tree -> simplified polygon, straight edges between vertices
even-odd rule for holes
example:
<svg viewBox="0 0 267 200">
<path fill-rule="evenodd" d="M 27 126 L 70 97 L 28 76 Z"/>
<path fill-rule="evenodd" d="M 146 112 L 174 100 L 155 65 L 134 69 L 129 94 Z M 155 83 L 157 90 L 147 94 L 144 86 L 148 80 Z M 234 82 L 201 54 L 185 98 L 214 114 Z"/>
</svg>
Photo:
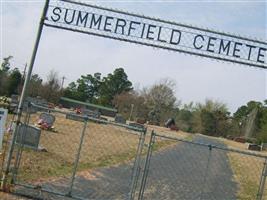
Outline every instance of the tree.
<svg viewBox="0 0 267 200">
<path fill-rule="evenodd" d="M 204 134 L 210 135 L 221 136 L 226 136 L 227 132 L 226 134 L 224 127 L 229 123 L 229 117 L 230 113 L 229 113 L 227 108 L 226 105 L 218 101 L 206 100 L 204 104 L 198 103 L 196 106 L 196 110 L 194 113 L 194 120 L 193 124 L 194 128 L 194 132 L 200 132 Z"/>
<path fill-rule="evenodd" d="M 89 74 L 83 75 L 75 82 L 70 83 L 64 92 L 64 96 L 67 97 L 78 100 L 92 103 L 101 104 L 105 106 L 112 106 L 113 101 L 116 96 L 124 92 L 128 92 L 132 90 L 132 83 L 128 79 L 128 77 L 123 68 L 118 68 L 113 71 L 115 72 L 109 74 L 105 77 L 101 78 L 101 73 L 96 73 L 93 75 Z"/>
<path fill-rule="evenodd" d="M 0 73 L 4 72 L 4 73 L 8 72 L 8 71 L 10 68 L 10 61 L 13 57 L 14 56 L 9 56 L 5 58 L 2 59 L 4 60 L 1 65 Z"/>
<path fill-rule="evenodd" d="M 1 84 L 0 91 L 0 95 L 6 95 L 8 94 L 7 90 L 8 82 L 8 72 L 10 68 L 10 61 L 13 57 L 11 56 L 7 56 L 9 57 L 3 58 L 3 62 L 1 63 L 0 74 L 0 86 Z"/>
<path fill-rule="evenodd" d="M 93 76 L 89 74 L 85 75 L 83 75 L 75 82 L 70 83 L 68 87 L 66 89 L 64 93 L 64 96 L 74 99 L 78 100 L 92 103 L 96 102 L 99 97 L 99 90 L 101 83 L 101 73 L 95 73 Z"/>
<path fill-rule="evenodd" d="M 104 77 L 101 84 L 100 83 L 99 97 L 97 102 L 100 104 L 105 105 L 107 105 L 111 106 L 114 98 L 115 96 L 124 92 L 128 92 L 132 90 L 132 84 L 128 79 L 128 77 L 123 68 L 118 68 L 114 70 L 113 74 L 108 74 L 107 77 Z"/>
<path fill-rule="evenodd" d="M 115 96 L 112 103 L 118 111 L 120 113 L 127 119 L 130 117 L 131 112 L 132 112 L 131 119 L 138 120 L 136 119 L 140 119 L 143 121 L 147 121 L 148 119 L 148 114 L 149 110 L 147 106 L 143 97 L 136 91 L 132 90 L 133 91 L 125 92 L 124 92 Z"/>
<path fill-rule="evenodd" d="M 177 113 L 176 119 L 177 125 L 179 128 L 180 129 L 187 132 L 193 132 L 193 122 L 194 112 L 195 110 L 193 102 L 192 102 L 188 104 L 184 104 L 182 108 L 177 111 L 178 115 Z"/>
<path fill-rule="evenodd" d="M 32 97 L 40 96 L 42 94 L 40 93 L 42 90 L 42 86 L 43 88 L 42 84 L 43 80 L 39 76 L 38 74 L 33 74 L 31 77 L 30 82 L 28 88 L 28 95 Z"/>
<path fill-rule="evenodd" d="M 7 87 L 7 95 L 10 96 L 13 94 L 18 94 L 18 88 L 21 82 L 22 76 L 20 72 L 16 67 L 15 69 L 13 69 L 10 73 L 9 78 L 8 76 Z"/>
<path fill-rule="evenodd" d="M 168 118 L 173 117 L 174 113 L 173 112 L 177 106 L 175 103 L 176 103 L 176 98 L 174 94 L 174 90 L 175 84 L 172 80 L 167 79 L 163 79 L 158 83 L 155 84 L 151 87 L 142 91 L 142 94 L 145 100 L 145 103 L 149 109 L 150 110 L 149 115 L 149 120 L 156 124 L 163 124 Z"/>
<path fill-rule="evenodd" d="M 263 103 L 255 101 L 249 101 L 247 104 L 240 107 L 236 111 L 233 116 L 234 120 L 239 124 L 240 134 L 244 136 L 251 137 L 257 137 L 257 133 L 258 135 L 261 130 L 261 126 L 262 128 L 263 124 L 261 121 L 263 117 L 264 119 L 264 111 L 266 108 Z"/>
<path fill-rule="evenodd" d="M 50 102 L 57 103 L 61 95 L 60 85 L 60 81 L 58 75 L 58 73 L 52 70 L 48 73 L 47 80 L 44 84 L 42 88 L 41 95 L 43 98 Z"/>
</svg>

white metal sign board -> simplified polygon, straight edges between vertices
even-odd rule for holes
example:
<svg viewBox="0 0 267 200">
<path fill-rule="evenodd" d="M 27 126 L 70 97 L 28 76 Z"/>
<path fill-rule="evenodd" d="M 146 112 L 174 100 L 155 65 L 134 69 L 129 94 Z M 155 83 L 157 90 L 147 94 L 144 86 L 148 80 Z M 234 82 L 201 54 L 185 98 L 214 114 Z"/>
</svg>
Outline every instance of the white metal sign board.
<svg viewBox="0 0 267 200">
<path fill-rule="evenodd" d="M 59 1 L 50 1 L 44 22 L 44 25 L 57 28 L 113 39 L 128 42 L 155 47 L 183 53 L 205 57 L 225 61 L 263 68 L 267 68 L 267 42 L 235 35 L 211 30 L 163 20 L 139 15 L 111 9 L 101 7 L 69 0 L 63 0 Z"/>
</svg>

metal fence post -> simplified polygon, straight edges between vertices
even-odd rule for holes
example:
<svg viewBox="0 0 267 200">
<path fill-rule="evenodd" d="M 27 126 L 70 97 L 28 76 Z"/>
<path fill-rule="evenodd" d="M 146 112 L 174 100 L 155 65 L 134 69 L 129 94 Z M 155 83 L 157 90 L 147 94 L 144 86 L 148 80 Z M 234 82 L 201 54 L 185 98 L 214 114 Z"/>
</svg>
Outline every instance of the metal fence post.
<svg viewBox="0 0 267 200">
<path fill-rule="evenodd" d="M 75 161 L 72 175 L 69 188 L 69 192 L 67 193 L 68 194 L 66 195 L 71 197 L 72 196 L 71 192 L 72 193 L 73 186 L 77 170 L 79 162 L 80 156 L 81 151 L 83 142 L 84 140 L 85 133 L 87 126 L 88 121 L 88 117 L 86 117 L 84 123 L 84 125 L 82 131 L 79 145 Z"/>
<path fill-rule="evenodd" d="M 21 128 L 23 129 L 22 134 L 20 136 L 20 144 L 18 145 L 19 147 L 16 154 L 14 167 L 12 172 L 12 176 L 11 183 L 15 183 L 16 178 L 20 164 L 21 159 L 24 146 L 25 134 L 26 136 L 25 132 L 27 128 L 28 123 L 29 125 L 30 115 L 29 106 L 32 106 L 29 104 L 27 109 L 27 113 L 25 117 L 24 124 L 24 126 L 22 127 L 20 126 L 18 130 Z M 18 134 L 15 139 L 16 142 L 16 140 L 18 136 Z"/>
<path fill-rule="evenodd" d="M 132 177 L 131 182 L 131 187 L 129 195 L 129 199 L 131 200 L 134 199 L 138 180 L 139 178 L 141 167 L 140 165 L 141 161 L 141 156 L 143 149 L 145 138 L 147 130 L 143 131 L 145 132 L 142 132 L 139 138 L 139 143 L 136 154 L 135 162 L 134 164 Z"/>
<path fill-rule="evenodd" d="M 264 164 L 261 177 L 259 188 L 257 196 L 257 200 L 262 200 L 263 198 L 265 186 L 267 174 L 267 159 L 266 157 Z"/>
<path fill-rule="evenodd" d="M 43 11 L 38 29 L 37 35 L 30 63 L 28 71 L 25 82 L 24 81 L 23 89 L 21 94 L 20 101 L 18 107 L 18 112 L 16 118 L 16 123 L 14 129 L 14 133 L 12 134 L 11 143 L 9 147 L 7 158 L 6 168 L 3 175 L 3 180 L 1 188 L 5 190 L 8 175 L 10 170 L 10 166 L 15 143 L 16 133 L 17 135 L 17 130 L 16 130 L 20 122 L 20 119 L 22 114 L 22 110 L 24 102 L 26 95 L 28 84 L 29 84 L 33 68 L 34 63 L 38 48 L 41 37 L 42 32 L 44 23 L 50 0 L 46 0 Z"/>
<path fill-rule="evenodd" d="M 212 154 L 212 145 L 207 146 L 209 147 L 209 153 L 207 162 L 207 166 L 205 171 L 204 176 L 203 186 L 201 191 L 200 200 L 201 200 L 203 199 L 203 195 L 207 180 L 208 172 L 210 164 L 210 162 Z"/>
<path fill-rule="evenodd" d="M 152 151 L 153 145 L 155 141 L 155 132 L 153 131 L 152 130 L 150 139 L 149 143 L 148 150 L 145 163 L 143 176 L 142 177 L 140 189 L 138 197 L 138 200 L 142 200 L 143 199 L 144 189 L 145 191 L 146 182 L 148 174 L 150 164 L 150 160 L 152 155 Z"/>
</svg>

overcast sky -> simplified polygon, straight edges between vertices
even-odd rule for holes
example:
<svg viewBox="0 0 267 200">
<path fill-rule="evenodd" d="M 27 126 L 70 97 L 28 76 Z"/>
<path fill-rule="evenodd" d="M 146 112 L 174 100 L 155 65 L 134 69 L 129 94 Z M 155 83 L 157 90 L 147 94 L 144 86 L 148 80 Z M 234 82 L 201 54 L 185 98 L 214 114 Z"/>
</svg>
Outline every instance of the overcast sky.
<svg viewBox="0 0 267 200">
<path fill-rule="evenodd" d="M 232 112 L 242 105 L 251 100 L 261 101 L 267 98 L 267 70 L 235 64 L 226 63 L 205 58 L 193 56 L 117 41 L 45 27 L 42 36 L 34 68 L 34 73 L 38 73 L 45 79 L 49 70 L 53 69 L 59 73 L 60 77 L 66 76 L 65 87 L 69 82 L 74 81 L 83 74 L 92 74 L 99 71 L 104 75 L 111 72 L 118 67 L 123 67 L 134 85 L 140 88 L 152 85 L 160 79 L 167 78 L 175 80 L 176 84 L 176 96 L 182 103 L 197 102 L 204 102 L 205 99 L 209 98 L 226 103 Z M 86 1 L 86 2 L 145 15 L 198 26 L 236 34 L 267 41 L 267 17 L 266 13 L 267 7 L 266 1 L 151 1 Z M 14 56 L 12 64 L 23 71 L 24 64 L 29 62 L 43 6 L 45 1 L 29 1 L 1 0 L 1 60 L 10 55 Z"/>
</svg>

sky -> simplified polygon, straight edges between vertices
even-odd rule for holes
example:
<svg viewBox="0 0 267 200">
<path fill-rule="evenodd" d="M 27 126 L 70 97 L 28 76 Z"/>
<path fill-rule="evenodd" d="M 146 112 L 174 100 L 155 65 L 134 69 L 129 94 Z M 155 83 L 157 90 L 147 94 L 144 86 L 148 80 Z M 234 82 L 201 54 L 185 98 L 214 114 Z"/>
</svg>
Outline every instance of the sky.
<svg viewBox="0 0 267 200">
<path fill-rule="evenodd" d="M 267 98 L 267 70 L 194 56 L 118 41 L 52 28 L 44 27 L 34 67 L 33 73 L 38 73 L 44 80 L 51 69 L 58 72 L 60 77 L 66 76 L 65 87 L 72 81 L 76 80 L 83 74 L 92 74 L 96 72 L 101 72 L 103 76 L 112 72 L 115 68 L 123 67 L 135 87 L 141 89 L 152 85 L 162 79 L 168 78 L 176 82 L 175 95 L 182 103 L 197 102 L 203 102 L 207 99 L 211 99 L 226 103 L 231 112 L 234 112 L 237 108 L 251 100 L 261 101 Z M 216 30 L 267 41 L 267 1 L 147 1 L 107 1 L 82 1 L 98 5 L 177 22 Z M 0 51 L 1 61 L 10 54 L 14 57 L 11 64 L 23 71 L 25 63 L 29 63 L 43 7 L 44 1 L 31 0 L 27 1 L 11 0 L 1 0 L 0 16 L 1 38 L 0 43 L 1 47 Z"/>
</svg>

